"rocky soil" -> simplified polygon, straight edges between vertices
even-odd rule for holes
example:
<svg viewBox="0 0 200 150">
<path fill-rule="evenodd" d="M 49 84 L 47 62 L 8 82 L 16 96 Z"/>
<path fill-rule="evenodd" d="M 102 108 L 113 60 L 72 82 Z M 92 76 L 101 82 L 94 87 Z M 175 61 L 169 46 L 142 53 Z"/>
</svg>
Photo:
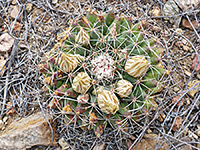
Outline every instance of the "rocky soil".
<svg viewBox="0 0 200 150">
<path fill-rule="evenodd" d="M 188 1 L 182 0 L 140 0 L 122 1 L 102 0 L 98 1 L 90 0 L 69 1 L 59 0 L 43 1 L 45 0 L 2 0 L 0 3 L 0 149 L 12 150 L 13 149 L 35 150 L 52 149 L 92 149 L 96 150 L 121 149 L 139 150 L 162 149 L 164 150 L 171 149 L 185 150 L 200 149 L 200 97 L 199 93 L 200 83 L 200 5 L 198 0 L 192 0 Z M 101 137 L 97 138 L 91 131 L 74 128 L 74 125 L 68 126 L 64 120 L 64 116 L 60 111 L 47 109 L 51 98 L 44 97 L 42 89 L 43 84 L 37 66 L 41 62 L 41 58 L 43 54 L 51 49 L 56 42 L 56 37 L 59 33 L 63 32 L 68 25 L 69 20 L 85 14 L 88 8 L 96 9 L 98 13 L 106 12 L 112 9 L 117 14 L 123 13 L 128 16 L 132 17 L 134 22 L 144 20 L 148 23 L 145 29 L 146 36 L 155 38 L 159 44 L 164 48 L 164 54 L 162 61 L 164 66 L 169 72 L 169 76 L 165 77 L 165 89 L 154 98 L 156 104 L 154 110 L 143 114 L 141 121 L 134 124 L 133 129 L 127 133 L 123 131 L 114 131 L 108 128 Z"/>
</svg>

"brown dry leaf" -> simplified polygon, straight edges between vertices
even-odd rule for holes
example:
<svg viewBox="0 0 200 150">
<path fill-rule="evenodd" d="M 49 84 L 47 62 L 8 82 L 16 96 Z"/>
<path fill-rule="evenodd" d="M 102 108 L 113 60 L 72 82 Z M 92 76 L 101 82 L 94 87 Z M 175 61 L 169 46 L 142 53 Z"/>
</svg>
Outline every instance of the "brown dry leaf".
<svg viewBox="0 0 200 150">
<path fill-rule="evenodd" d="M 14 43 L 14 39 L 7 33 L 5 33 L 1 35 L 0 38 L 0 52 L 9 52 L 11 49 Z"/>
<path fill-rule="evenodd" d="M 183 98 L 181 100 L 179 100 L 181 96 L 181 95 L 174 96 L 172 99 L 172 103 L 175 104 L 178 101 L 178 103 L 176 105 L 178 107 L 180 105 L 180 106 L 183 106 L 185 99 Z M 179 101 L 178 101 L 179 100 Z"/>
<path fill-rule="evenodd" d="M 21 29 L 23 25 L 18 22 L 15 22 L 13 21 L 10 26 L 11 29 L 12 27 L 14 31 L 18 31 L 18 33 Z"/>
<path fill-rule="evenodd" d="M 172 128 L 173 131 L 175 132 L 179 130 L 182 124 L 183 119 L 181 117 L 177 117 L 174 124 Z"/>
<path fill-rule="evenodd" d="M 159 150 L 167 150 L 169 147 L 165 141 L 163 144 L 162 140 L 160 140 L 158 139 L 158 135 L 156 134 L 147 134 L 143 136 L 145 137 L 132 148 L 130 149 L 133 150 L 154 150 L 158 147 L 155 146 L 159 145 L 160 146 Z M 128 148 L 130 148 L 132 144 L 133 143 L 129 140 L 127 143 Z"/>
<path fill-rule="evenodd" d="M 197 84 L 194 88 L 198 88 L 199 85 L 197 83 L 199 83 L 200 81 L 198 80 L 192 80 L 191 82 L 190 80 L 187 86 L 188 88 L 189 89 L 195 85 L 196 84 Z M 193 96 L 200 90 L 198 89 L 193 89 L 189 91 L 188 93 L 191 97 L 195 97 Z"/>
<path fill-rule="evenodd" d="M 192 26 L 193 25 L 195 29 L 198 25 L 196 21 L 194 20 L 191 21 L 192 25 L 191 25 L 189 21 L 187 19 L 183 19 L 182 22 L 182 26 L 186 28 L 190 28 L 189 29 L 193 30 Z"/>
<path fill-rule="evenodd" d="M 12 104 L 11 102 L 8 102 L 6 107 L 8 110 L 11 106 L 12 108 L 7 112 L 6 111 L 6 115 L 9 115 L 15 113 L 16 111 L 15 107 L 12 107 Z"/>
<path fill-rule="evenodd" d="M 196 54 L 195 57 L 193 61 L 193 63 L 191 67 L 191 69 L 194 69 L 195 67 L 199 61 L 198 60 L 198 56 Z M 195 70 L 195 71 L 199 71 L 200 69 L 200 63 L 199 63 Z M 200 54 L 199 57 L 200 59 Z"/>
<path fill-rule="evenodd" d="M 1 71 L 0 71 L 0 76 L 2 75 L 5 69 L 5 66 L 4 66 L 6 62 L 6 60 L 3 59 L 0 59 L 0 69 Z M 4 67 L 3 66 L 4 66 Z"/>
</svg>

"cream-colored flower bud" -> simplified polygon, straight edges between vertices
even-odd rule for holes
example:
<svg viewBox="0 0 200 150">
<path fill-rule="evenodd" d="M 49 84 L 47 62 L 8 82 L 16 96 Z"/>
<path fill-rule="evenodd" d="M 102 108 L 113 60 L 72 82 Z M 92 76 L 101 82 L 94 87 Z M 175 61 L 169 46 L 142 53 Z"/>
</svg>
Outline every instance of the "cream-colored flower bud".
<svg viewBox="0 0 200 150">
<path fill-rule="evenodd" d="M 73 80 L 72 86 L 73 90 L 77 92 L 78 93 L 84 94 L 90 87 L 91 79 L 88 75 L 88 74 L 84 72 L 80 72 Z"/>
<path fill-rule="evenodd" d="M 76 42 L 83 45 L 84 46 L 88 46 L 88 45 L 90 42 L 90 37 L 86 30 L 85 30 L 81 27 L 80 26 L 80 30 L 78 34 L 75 39 Z"/>
<path fill-rule="evenodd" d="M 70 72 L 75 69 L 78 65 L 83 59 L 83 56 L 82 56 L 78 54 L 74 54 L 76 55 L 71 54 L 61 53 L 61 56 L 57 59 L 57 63 L 58 63 L 60 69 L 64 72 Z"/>
<path fill-rule="evenodd" d="M 148 61 L 146 60 L 144 56 L 139 56 L 140 55 L 136 56 L 133 56 L 129 59 L 127 61 L 125 65 L 125 71 L 130 75 L 134 77 L 140 77 L 142 76 L 147 72 L 149 65 Z"/>
<path fill-rule="evenodd" d="M 116 91 L 117 93 L 121 98 L 126 97 L 127 97 L 131 94 L 133 86 L 129 81 L 125 80 L 119 80 L 117 83 L 116 87 Z"/>
<path fill-rule="evenodd" d="M 115 114 L 119 109 L 119 100 L 115 94 L 110 91 L 106 90 L 102 90 L 102 91 L 98 93 L 98 97 L 97 98 L 99 107 L 101 108 L 102 112 L 105 112 L 107 114 Z"/>
</svg>

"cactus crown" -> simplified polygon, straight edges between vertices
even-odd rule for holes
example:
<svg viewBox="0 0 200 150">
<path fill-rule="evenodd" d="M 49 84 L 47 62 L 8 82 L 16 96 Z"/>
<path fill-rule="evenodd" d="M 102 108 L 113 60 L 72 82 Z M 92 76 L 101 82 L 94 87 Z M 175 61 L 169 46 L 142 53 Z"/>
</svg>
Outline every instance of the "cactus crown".
<svg viewBox="0 0 200 150">
<path fill-rule="evenodd" d="M 140 115 L 144 111 L 152 107 L 152 95 L 161 91 L 163 86 L 162 79 L 166 72 L 161 63 L 161 58 L 163 54 L 163 49 L 156 46 L 154 39 L 147 39 L 144 35 L 145 20 L 132 25 L 132 20 L 122 15 L 117 16 L 111 11 L 104 15 L 99 15 L 94 11 L 89 10 L 87 15 L 73 21 L 66 31 L 58 35 L 58 42 L 51 51 L 47 52 L 44 57 L 43 63 L 39 65 L 40 72 L 43 73 L 45 84 L 43 89 L 53 94 L 54 96 L 49 106 L 51 108 L 55 107 L 62 111 L 72 123 L 77 122 L 82 129 L 94 129 L 97 138 L 102 134 L 105 127 L 109 125 L 113 128 L 123 127 L 128 129 L 129 126 L 127 120 L 132 120 L 137 121 L 136 115 Z"/>
</svg>

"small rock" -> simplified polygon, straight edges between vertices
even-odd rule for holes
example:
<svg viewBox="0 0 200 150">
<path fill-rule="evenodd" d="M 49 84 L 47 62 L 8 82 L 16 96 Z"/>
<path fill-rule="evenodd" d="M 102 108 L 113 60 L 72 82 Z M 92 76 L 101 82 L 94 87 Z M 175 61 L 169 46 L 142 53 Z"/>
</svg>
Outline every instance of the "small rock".
<svg viewBox="0 0 200 150">
<path fill-rule="evenodd" d="M 191 76 L 192 73 L 186 70 L 184 72 L 187 76 Z"/>
<path fill-rule="evenodd" d="M 191 139 L 192 138 L 198 139 L 198 136 L 192 132 L 190 131 L 188 131 L 188 135 Z"/>
<path fill-rule="evenodd" d="M 176 2 L 183 11 L 187 11 L 189 9 L 193 7 L 197 7 L 198 3 L 199 5 L 199 0 L 175 0 Z"/>
<path fill-rule="evenodd" d="M 191 97 L 195 97 L 193 96 L 200 90 L 198 89 L 194 89 L 195 88 L 198 88 L 199 86 L 199 84 L 196 83 L 199 83 L 200 81 L 198 80 L 192 80 L 191 82 L 190 80 L 187 86 L 189 90 L 191 87 L 193 87 L 193 88 L 193 89 L 192 88 L 188 93 Z M 192 86 L 195 86 L 193 85 L 197 84 L 195 87 Z"/>
<path fill-rule="evenodd" d="M 8 118 L 6 115 L 3 119 L 4 124 L 6 121 L 7 123 Z"/>
<path fill-rule="evenodd" d="M 161 30 L 161 28 L 157 26 L 153 26 L 152 29 L 152 31 L 156 32 L 160 32 Z"/>
<path fill-rule="evenodd" d="M 185 46 L 186 45 L 188 44 L 187 40 L 183 39 L 181 40 Z"/>
<path fill-rule="evenodd" d="M 182 34 L 183 32 L 183 30 L 181 28 L 177 28 L 176 31 L 177 33 Z"/>
<path fill-rule="evenodd" d="M 183 50 L 187 52 L 188 52 L 190 48 L 188 46 L 184 45 L 183 46 Z"/>
<path fill-rule="evenodd" d="M 5 125 L 4 125 L 1 130 L 3 130 L 1 131 L 5 130 Z"/>
<path fill-rule="evenodd" d="M 10 14 L 11 18 L 17 19 L 16 18 L 18 17 L 18 20 L 21 20 L 22 18 L 22 16 L 17 16 L 20 14 L 18 14 L 19 12 L 19 8 L 17 6 L 13 6 L 13 7 Z"/>
<path fill-rule="evenodd" d="M 11 49 L 14 43 L 14 39 L 7 33 L 5 33 L 1 35 L 0 38 L 0 52 L 7 52 L 11 51 Z"/>
<path fill-rule="evenodd" d="M 1 60 L 0 58 L 0 77 L 2 75 L 5 69 L 5 66 L 4 66 L 6 62 L 6 60 Z"/>
<path fill-rule="evenodd" d="M 180 11 L 180 10 L 175 1 L 173 0 L 168 0 L 165 4 L 162 11 L 163 16 L 173 16 L 177 15 Z M 178 27 L 181 21 L 181 17 L 179 16 L 175 16 L 177 17 L 166 17 L 165 19 L 170 21 L 172 23 L 176 23 L 174 24 Z"/>
<path fill-rule="evenodd" d="M 11 102 L 8 102 L 6 108 L 10 110 L 6 112 L 6 115 L 14 114 L 16 111 L 15 107 L 13 107 Z"/>
<path fill-rule="evenodd" d="M 26 6 L 26 10 L 29 12 L 32 10 L 33 4 L 31 3 L 27 3 Z"/>
<path fill-rule="evenodd" d="M 160 113 L 159 116 L 159 121 L 162 122 L 163 122 L 166 117 L 167 116 L 163 113 Z"/>
<path fill-rule="evenodd" d="M 176 86 L 172 89 L 176 92 L 178 92 L 180 89 Z"/>
<path fill-rule="evenodd" d="M 69 144 L 65 141 L 63 137 L 61 139 L 60 138 L 58 142 L 59 144 L 62 148 L 62 150 L 65 150 L 69 148 Z"/>
<path fill-rule="evenodd" d="M 26 118 L 22 118 L 22 119 L 15 122 L 13 122 L 8 126 L 4 132 L 0 133 L 0 140 L 1 150 L 24 150 L 32 147 L 37 145 L 41 145 L 48 146 L 51 142 L 52 137 L 52 133 L 47 121 L 44 117 L 42 112 L 40 112 Z M 56 146 L 57 145 L 55 139 L 56 136 L 54 130 L 55 132 L 55 130 L 54 126 L 52 126 L 54 134 L 54 140 L 52 144 L 54 146 Z M 47 115 L 48 116 L 46 116 L 49 122 L 51 122 L 51 117 Z"/>
<path fill-rule="evenodd" d="M 166 29 L 164 32 L 165 35 L 169 35 L 169 33 Z"/>
<path fill-rule="evenodd" d="M 177 41 L 175 44 L 176 46 L 180 48 L 181 47 L 183 46 L 183 42 L 181 41 Z"/>
<path fill-rule="evenodd" d="M 159 7 L 157 6 L 155 7 L 154 7 L 150 14 L 153 16 L 157 16 L 156 17 L 160 16 L 161 11 Z"/>
<path fill-rule="evenodd" d="M 105 150 L 105 143 L 103 143 L 101 144 L 94 145 L 96 146 L 92 149 L 94 150 Z"/>
<path fill-rule="evenodd" d="M 190 100 L 187 96 L 186 100 L 186 104 L 189 105 L 190 105 Z"/>
<path fill-rule="evenodd" d="M 54 4 L 58 3 L 58 0 L 52 0 L 52 4 Z"/>
<path fill-rule="evenodd" d="M 4 124 L 2 120 L 0 120 L 0 130 L 3 128 Z"/>
</svg>

